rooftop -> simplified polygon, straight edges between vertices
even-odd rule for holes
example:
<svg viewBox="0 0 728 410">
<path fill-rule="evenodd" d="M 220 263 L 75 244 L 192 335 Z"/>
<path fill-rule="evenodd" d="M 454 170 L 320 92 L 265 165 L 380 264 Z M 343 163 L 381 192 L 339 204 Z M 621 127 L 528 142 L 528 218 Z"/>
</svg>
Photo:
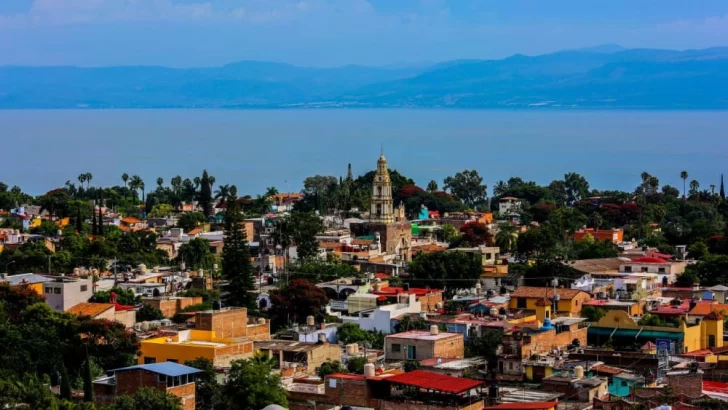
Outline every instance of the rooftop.
<svg viewBox="0 0 728 410">
<path fill-rule="evenodd" d="M 388 335 L 384 338 L 389 339 L 405 339 L 428 340 L 438 340 L 458 336 L 462 337 L 462 334 L 456 333 L 438 332 L 437 334 L 433 334 L 429 331 L 410 331 Z"/>
<path fill-rule="evenodd" d="M 110 303 L 80 303 L 67 310 L 66 312 L 72 314 L 80 316 L 87 316 L 94 317 L 106 311 L 115 307 L 115 305 Z"/>
<path fill-rule="evenodd" d="M 433 390 L 443 392 L 457 394 L 468 391 L 483 384 L 483 381 L 454 377 L 436 373 L 420 370 L 416 370 L 411 372 L 401 374 L 390 377 L 386 379 L 393 383 Z"/>
<path fill-rule="evenodd" d="M 172 362 L 160 362 L 162 363 L 143 364 L 112 370 L 113 372 L 117 372 L 135 370 L 143 370 L 164 375 L 170 377 L 174 377 L 189 374 L 193 374 L 201 372 L 201 370 L 191 367 Z"/>
<path fill-rule="evenodd" d="M 29 284 L 47 282 L 52 281 L 52 279 L 46 276 L 40 275 L 33 273 L 25 273 L 23 274 L 19 274 L 6 276 L 4 279 L 0 279 L 0 283 L 1 282 L 7 281 L 10 286 L 16 286 L 24 284 Z"/>
<path fill-rule="evenodd" d="M 575 270 L 586 273 L 617 273 L 621 265 L 630 260 L 623 258 L 601 258 L 599 259 L 593 259 L 577 260 L 570 264 Z"/>
<path fill-rule="evenodd" d="M 554 290 L 553 288 L 539 287 L 522 286 L 515 290 L 511 295 L 511 297 L 540 298 L 544 298 L 553 299 L 555 293 L 558 293 L 562 300 L 569 300 L 575 298 L 579 293 L 587 294 L 586 292 L 575 289 L 565 289 L 559 288 Z"/>
<path fill-rule="evenodd" d="M 538 402 L 516 403 L 504 403 L 494 406 L 486 407 L 485 410 L 540 410 L 553 408 L 558 405 L 558 401 L 551 401 L 549 402 Z"/>
<path fill-rule="evenodd" d="M 292 352 L 305 352 L 313 350 L 317 348 L 320 344 L 313 342 L 305 342 L 282 340 L 265 340 L 263 341 L 255 341 L 254 344 L 256 350 L 268 350 Z"/>
</svg>

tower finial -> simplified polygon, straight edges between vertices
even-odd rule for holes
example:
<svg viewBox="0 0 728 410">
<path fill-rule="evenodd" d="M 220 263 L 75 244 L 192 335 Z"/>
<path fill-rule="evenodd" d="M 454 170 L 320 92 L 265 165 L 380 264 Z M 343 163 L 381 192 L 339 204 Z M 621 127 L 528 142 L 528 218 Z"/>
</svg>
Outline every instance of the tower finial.
<svg viewBox="0 0 728 410">
<path fill-rule="evenodd" d="M 384 154 L 383 145 L 383 141 L 381 144 L 381 150 L 380 155 L 383 156 Z"/>
</svg>

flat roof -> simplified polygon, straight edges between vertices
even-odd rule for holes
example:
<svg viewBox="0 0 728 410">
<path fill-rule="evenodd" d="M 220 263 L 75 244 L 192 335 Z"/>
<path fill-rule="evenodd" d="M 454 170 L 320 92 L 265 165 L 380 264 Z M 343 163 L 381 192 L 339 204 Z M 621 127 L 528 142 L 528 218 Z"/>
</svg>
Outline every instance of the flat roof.
<svg viewBox="0 0 728 410">
<path fill-rule="evenodd" d="M 301 352 L 315 350 L 320 344 L 313 342 L 306 342 L 282 340 L 274 340 L 255 341 L 254 343 L 255 349 L 262 350 L 273 350 L 293 352 Z"/>
<path fill-rule="evenodd" d="M 503 403 L 495 406 L 485 407 L 486 410 L 541 410 L 553 408 L 558 405 L 558 401 L 551 401 L 549 402 L 536 402 L 514 403 Z"/>
<path fill-rule="evenodd" d="M 461 334 L 457 333 L 438 332 L 437 334 L 433 334 L 428 331 L 410 331 L 388 335 L 384 338 L 387 339 L 391 338 L 394 339 L 406 339 L 429 340 L 438 340 L 447 338 L 455 336 L 462 336 Z"/>
<path fill-rule="evenodd" d="M 436 373 L 420 370 L 410 372 L 397 375 L 387 378 L 387 380 L 393 383 L 416 387 L 455 394 L 466 392 L 483 384 L 485 382 L 476 380 L 454 377 Z"/>
<path fill-rule="evenodd" d="M 172 362 L 161 362 L 159 363 L 145 364 L 126 367 L 112 370 L 114 372 L 134 370 L 144 370 L 159 374 L 165 375 L 170 377 L 174 377 L 189 374 L 193 374 L 201 372 L 201 370 L 191 367 Z"/>
</svg>

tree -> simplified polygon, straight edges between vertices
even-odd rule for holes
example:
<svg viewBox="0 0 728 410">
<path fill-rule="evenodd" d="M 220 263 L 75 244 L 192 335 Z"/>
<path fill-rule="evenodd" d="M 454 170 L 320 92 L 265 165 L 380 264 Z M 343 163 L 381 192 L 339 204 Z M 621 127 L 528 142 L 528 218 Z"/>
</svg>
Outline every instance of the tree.
<svg viewBox="0 0 728 410">
<path fill-rule="evenodd" d="M 598 322 L 602 317 L 606 315 L 606 311 L 601 308 L 596 308 L 592 306 L 587 306 L 582 309 L 581 315 L 586 318 L 590 322 Z"/>
<path fill-rule="evenodd" d="M 279 192 L 277 188 L 273 186 L 274 187 L 269 187 L 267 188 L 264 196 L 267 197 L 272 197 L 279 194 Z"/>
<path fill-rule="evenodd" d="M 686 181 L 688 177 L 688 172 L 684 170 L 685 171 L 681 171 L 680 176 L 680 177 L 683 181 L 683 186 L 684 184 L 683 191 L 683 198 L 686 198 Z"/>
<path fill-rule="evenodd" d="M 362 344 L 368 341 L 369 337 L 366 331 L 362 329 L 355 323 L 345 323 L 337 328 L 337 337 L 339 341 L 344 344 L 350 344 L 355 343 Z"/>
<path fill-rule="evenodd" d="M 439 189 L 437 182 L 435 180 L 431 180 L 428 184 L 427 187 L 427 191 L 431 193 L 434 193 L 438 191 Z"/>
<path fill-rule="evenodd" d="M 482 273 L 482 263 L 480 259 L 470 254 L 454 251 L 418 254 L 408 266 L 406 282 L 415 287 L 429 287 L 437 289 L 445 289 L 448 296 L 454 295 L 455 290 L 472 288 L 480 277 Z"/>
<path fill-rule="evenodd" d="M 483 245 L 488 246 L 493 246 L 494 244 L 493 236 L 485 224 L 481 222 L 472 221 L 467 223 L 460 228 L 460 240 L 450 244 L 454 247 L 460 246 L 460 242 L 472 247 L 475 247 Z"/>
<path fill-rule="evenodd" d="M 224 240 L 222 262 L 223 278 L 228 282 L 225 299 L 227 305 L 247 307 L 255 310 L 255 300 L 251 292 L 255 289 L 253 277 L 253 267 L 250 260 L 250 251 L 247 240 L 245 229 L 237 202 L 233 198 L 228 205 L 225 215 Z"/>
<path fill-rule="evenodd" d="M 347 369 L 350 373 L 359 374 L 364 374 L 364 366 L 368 363 L 368 359 L 365 357 L 351 357 L 347 362 Z"/>
<path fill-rule="evenodd" d="M 692 287 L 700 283 L 700 278 L 694 273 L 688 271 L 678 275 L 675 282 L 675 286 L 684 287 Z"/>
<path fill-rule="evenodd" d="M 200 357 L 193 360 L 184 362 L 183 364 L 203 371 L 197 375 L 196 382 L 196 410 L 213 410 L 221 401 L 220 393 L 221 387 L 217 381 L 217 376 L 212 361 L 204 357 Z"/>
<path fill-rule="evenodd" d="M 399 332 L 405 332 L 413 330 L 428 330 L 429 328 L 427 321 L 420 317 L 415 318 L 405 315 L 397 324 L 395 329 Z"/>
<path fill-rule="evenodd" d="M 182 402 L 181 398 L 166 392 L 166 391 L 155 388 L 144 387 L 140 389 L 132 396 L 118 396 L 111 405 L 101 409 L 106 410 L 182 410 Z"/>
<path fill-rule="evenodd" d="M 284 407 L 288 406 L 286 392 L 281 383 L 281 378 L 279 374 L 273 373 L 273 362 L 256 357 L 250 359 L 233 361 L 226 384 L 222 388 L 222 398 L 225 409 L 236 410 L 259 410 L 271 404 L 276 404 Z"/>
<path fill-rule="evenodd" d="M 150 305 L 145 304 L 136 312 L 136 318 L 137 322 L 150 321 L 161 320 L 165 318 L 161 310 Z"/>
<path fill-rule="evenodd" d="M 483 178 L 478 174 L 477 170 L 466 170 L 459 172 L 453 177 L 447 177 L 444 181 L 444 188 L 449 191 L 466 205 L 473 208 L 483 204 L 487 197 L 487 186 L 482 184 Z"/>
<path fill-rule="evenodd" d="M 689 195 L 691 198 L 698 199 L 699 189 L 700 185 L 698 181 L 696 180 L 692 180 L 689 185 L 690 191 L 689 190 Z"/>
<path fill-rule="evenodd" d="M 572 204 L 588 196 L 589 188 L 589 184 L 586 179 L 582 176 L 576 173 L 567 173 L 564 178 L 564 182 L 566 190 L 567 198 L 567 203 Z"/>
<path fill-rule="evenodd" d="M 230 189 L 230 185 L 227 185 L 223 184 L 225 185 L 220 185 L 216 191 L 215 192 L 214 199 L 219 200 L 224 203 L 227 203 L 228 199 L 231 195 Z"/>
<path fill-rule="evenodd" d="M 290 284 L 279 290 L 274 290 L 270 292 L 271 302 L 271 311 L 280 318 L 284 317 L 297 323 L 304 323 L 308 315 L 317 315 L 328 302 L 328 299 L 324 291 L 306 279 L 293 279 Z"/>
<path fill-rule="evenodd" d="M 415 360 L 406 360 L 404 364 L 404 370 L 405 372 L 409 372 L 417 370 L 421 370 L 422 366 L 419 361 Z"/>
<path fill-rule="evenodd" d="M 498 231 L 495 236 L 495 243 L 500 249 L 501 253 L 509 253 L 515 251 L 517 243 L 518 237 L 518 232 L 516 227 L 510 224 L 504 224 L 500 226 Z"/>
<path fill-rule="evenodd" d="M 312 213 L 295 212 L 291 214 L 289 222 L 293 240 L 297 247 L 297 253 L 299 258 L 304 260 L 314 258 L 318 255 L 318 247 L 319 241 L 315 238 L 324 228 L 322 219 Z"/>
<path fill-rule="evenodd" d="M 339 373 L 343 373 L 345 370 L 339 361 L 335 361 L 327 360 L 326 362 L 322 363 L 320 367 L 316 369 L 316 373 L 322 380 L 328 375 Z"/>
<path fill-rule="evenodd" d="M 166 217 L 170 215 L 174 212 L 174 207 L 169 204 L 160 204 L 153 206 L 149 215 L 150 217 L 157 218 Z M 183 217 L 186 215 L 188 214 L 184 214 Z"/>
<path fill-rule="evenodd" d="M 85 350 L 85 356 L 83 374 L 84 401 L 85 402 L 94 403 L 94 395 L 91 358 L 88 351 L 88 347 Z"/>
<path fill-rule="evenodd" d="M 208 173 L 205 169 L 200 182 L 199 204 L 203 211 L 203 213 L 206 218 L 212 215 L 212 192 L 210 180 Z"/>
<path fill-rule="evenodd" d="M 204 269 L 212 269 L 215 260 L 210 251 L 210 244 L 208 240 L 203 238 L 194 238 L 179 247 L 177 262 L 178 264 L 184 262 L 186 267 L 193 270 Z"/>
<path fill-rule="evenodd" d="M 190 212 L 182 215 L 179 219 L 177 223 L 177 227 L 182 228 L 185 232 L 189 232 L 197 227 L 201 224 L 206 222 L 206 218 L 202 213 L 196 212 Z"/>
<path fill-rule="evenodd" d="M 465 347 L 465 357 L 485 357 L 488 364 L 489 369 L 495 369 L 498 362 L 497 353 L 498 347 L 502 344 L 503 334 L 501 331 L 488 331 L 479 337 L 471 337 L 468 341 Z"/>
<path fill-rule="evenodd" d="M 720 193 L 719 194 L 721 199 L 725 200 L 726 196 L 725 195 L 725 191 L 723 174 L 721 174 L 720 191 Z"/>
</svg>

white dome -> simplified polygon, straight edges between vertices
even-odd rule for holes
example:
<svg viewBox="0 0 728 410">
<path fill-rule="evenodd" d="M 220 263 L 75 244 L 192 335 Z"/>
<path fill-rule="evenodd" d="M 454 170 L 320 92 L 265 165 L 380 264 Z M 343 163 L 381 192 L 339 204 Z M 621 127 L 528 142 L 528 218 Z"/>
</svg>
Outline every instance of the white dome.
<svg viewBox="0 0 728 410">
<path fill-rule="evenodd" d="M 261 409 L 264 410 L 287 410 L 287 409 L 279 405 L 275 404 L 271 404 Z"/>
</svg>

